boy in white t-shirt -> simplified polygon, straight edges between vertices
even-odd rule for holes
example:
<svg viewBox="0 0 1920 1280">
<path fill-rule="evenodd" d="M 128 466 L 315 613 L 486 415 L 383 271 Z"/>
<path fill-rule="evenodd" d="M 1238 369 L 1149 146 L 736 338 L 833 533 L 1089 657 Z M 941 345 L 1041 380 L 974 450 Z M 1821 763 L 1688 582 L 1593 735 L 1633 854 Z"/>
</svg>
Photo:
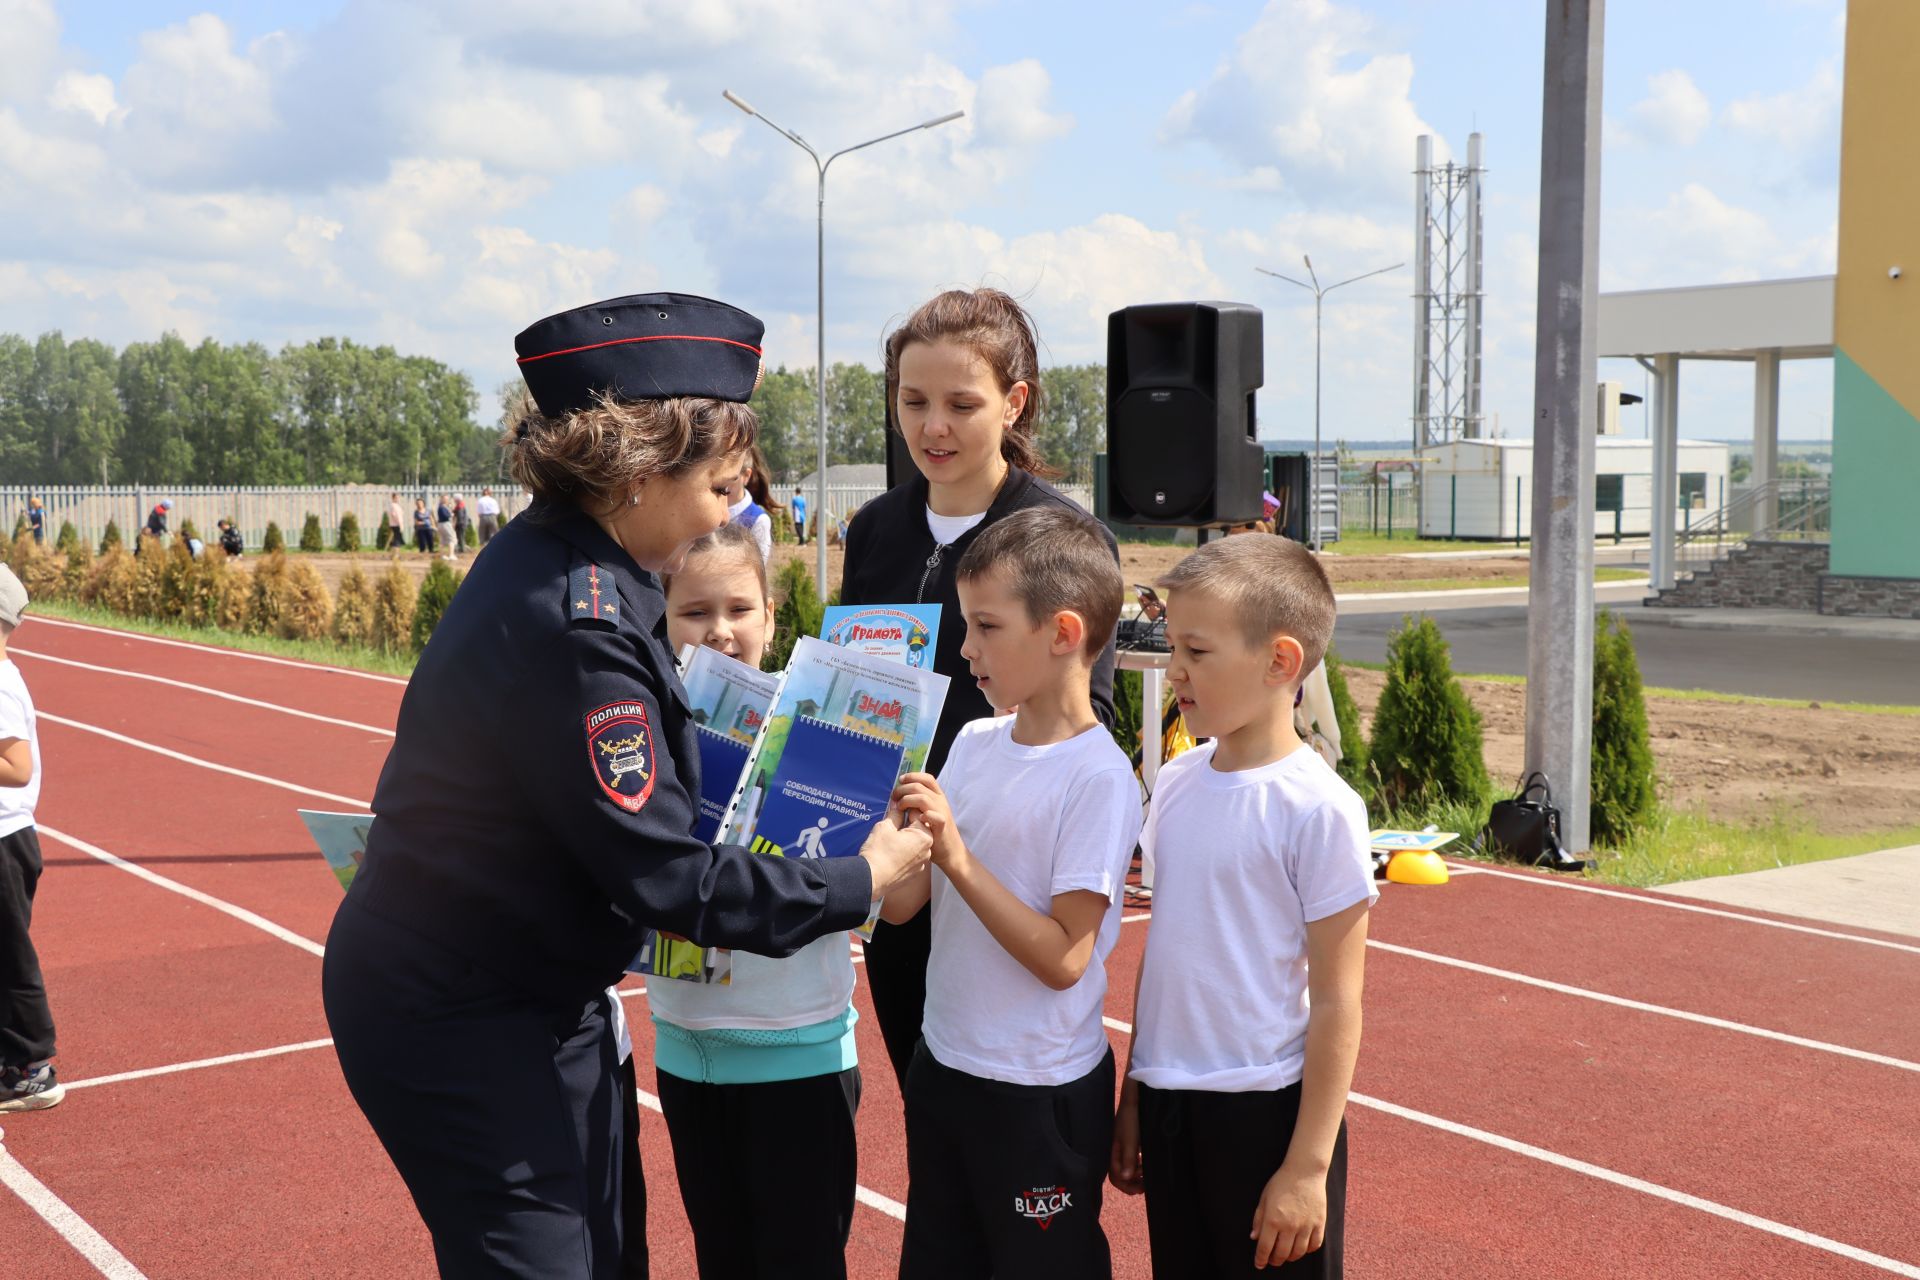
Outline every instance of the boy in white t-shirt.
<svg viewBox="0 0 1920 1280">
<path fill-rule="evenodd" d="M 1115 626 L 1125 584 L 1099 525 L 1078 513 L 1048 506 L 1021 511 L 989 527 L 962 557 L 956 576 L 968 636 L 962 652 L 990 703 L 1017 713 L 971 723 L 957 737 L 938 779 L 909 773 L 894 794 L 897 808 L 917 814 L 934 836 L 934 867 L 915 891 L 889 893 L 882 913 L 893 922 L 910 918 L 932 896 L 931 943 L 923 1033 L 905 1083 L 910 1187 L 900 1276 L 1067 1280 L 1111 1276 L 1110 1252 L 1100 1222 L 1103 1163 L 1110 1145 L 1115 1064 L 1102 1021 L 1106 957 L 1116 940 L 1125 878 L 1141 823 L 1141 797 L 1128 759 L 1093 714 L 1090 673 Z"/>
<path fill-rule="evenodd" d="M 1190 732 L 1213 741 L 1178 756 L 1161 770 L 1140 843 L 1156 859 L 1153 912 L 1138 985 L 1130 1061 L 1115 1124 L 1109 1176 L 1122 1192 L 1145 1195 L 1154 1275 L 1190 1280 L 1261 1275 L 1336 1277 L 1342 1274 L 1346 1162 L 1344 1110 L 1358 1050 L 1367 915 L 1374 898 L 1364 804 L 1295 730 L 1293 709 L 1302 681 L 1319 663 L 1332 636 L 1336 606 L 1327 578 L 1310 551 L 1283 537 L 1241 537 L 1205 545 L 1158 584 L 1168 595 L 1169 681 Z"/>
<path fill-rule="evenodd" d="M 64 1093 L 51 1061 L 55 1053 L 55 1034 L 35 948 L 29 936 L 33 902 L 43 866 L 33 817 L 40 788 L 40 753 L 34 704 L 19 670 L 5 650 L 28 604 L 27 592 L 11 569 L 0 564 L 0 1113 L 45 1109 L 61 1102 Z"/>
</svg>

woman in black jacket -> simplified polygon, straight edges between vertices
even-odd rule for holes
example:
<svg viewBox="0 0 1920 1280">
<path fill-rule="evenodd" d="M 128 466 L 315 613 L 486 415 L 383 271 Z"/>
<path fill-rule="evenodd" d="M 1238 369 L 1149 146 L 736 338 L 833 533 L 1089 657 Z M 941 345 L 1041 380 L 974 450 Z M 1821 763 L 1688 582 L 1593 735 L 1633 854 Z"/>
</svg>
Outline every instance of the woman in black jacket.
<svg viewBox="0 0 1920 1280">
<path fill-rule="evenodd" d="M 1036 335 L 1031 319 L 1017 301 L 998 289 L 944 292 L 921 306 L 885 343 L 885 372 L 894 418 L 916 465 L 916 475 L 861 508 L 848 531 L 841 604 L 937 603 L 943 606 L 933 668 L 952 680 L 925 767 L 937 774 L 960 727 L 996 712 L 975 683 L 960 652 L 967 633 L 954 582 L 957 563 L 984 526 L 1024 507 L 1073 503 L 1037 475 L 1047 471 L 1032 440 L 1040 390 Z M 878 924 L 865 956 L 879 1026 L 897 1077 L 903 1084 L 922 1025 L 931 916 L 926 909 L 905 925 Z M 1092 674 L 1094 712 L 1111 725 L 1115 650 L 1111 637 Z"/>
</svg>

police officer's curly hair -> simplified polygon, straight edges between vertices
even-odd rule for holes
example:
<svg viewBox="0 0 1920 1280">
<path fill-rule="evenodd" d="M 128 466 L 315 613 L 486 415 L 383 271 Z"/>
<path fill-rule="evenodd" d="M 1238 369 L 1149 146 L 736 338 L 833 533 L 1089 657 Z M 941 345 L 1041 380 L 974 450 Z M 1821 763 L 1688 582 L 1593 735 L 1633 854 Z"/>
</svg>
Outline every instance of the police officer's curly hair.
<svg viewBox="0 0 1920 1280">
<path fill-rule="evenodd" d="M 629 493 L 644 479 L 658 475 L 677 475 L 696 465 L 751 447 L 757 437 L 757 417 L 747 404 L 697 397 L 645 400 L 620 400 L 603 394 L 591 406 L 554 419 L 542 415 L 530 396 L 522 399 L 519 411 L 504 428 L 501 444 L 509 474 L 537 499 L 576 505 L 592 514 L 602 514 L 624 504 Z"/>
</svg>

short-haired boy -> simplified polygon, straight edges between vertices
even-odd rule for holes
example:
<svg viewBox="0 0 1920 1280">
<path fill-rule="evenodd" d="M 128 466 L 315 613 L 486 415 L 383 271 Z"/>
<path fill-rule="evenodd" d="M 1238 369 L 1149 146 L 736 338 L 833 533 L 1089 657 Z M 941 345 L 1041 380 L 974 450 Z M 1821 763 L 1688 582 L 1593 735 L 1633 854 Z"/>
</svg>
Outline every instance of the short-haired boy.
<svg viewBox="0 0 1920 1280">
<path fill-rule="evenodd" d="M 913 892 L 889 894 L 883 912 L 889 920 L 907 920 L 932 896 L 931 943 L 923 1033 L 905 1083 L 910 1184 L 900 1276 L 1064 1280 L 1111 1275 L 1109 1246 L 1100 1225 L 1103 1161 L 1110 1145 L 1114 1062 L 1102 1021 L 1106 957 L 1117 938 L 1125 877 L 1141 823 L 1141 797 L 1128 760 L 1092 711 L 1089 678 L 1117 620 L 1124 584 L 1101 528 L 1082 514 L 1034 507 L 993 523 L 970 548 L 956 570 L 967 637 L 962 653 L 991 704 L 1017 712 L 971 723 L 958 736 L 937 781 L 924 773 L 903 777 L 894 801 L 932 831 L 934 868 Z"/>
<path fill-rule="evenodd" d="M 5 650 L 28 605 L 28 594 L 12 570 L 0 564 L 0 1113 L 43 1109 L 58 1104 L 64 1095 L 51 1062 L 55 1052 L 55 1034 L 36 952 L 29 935 L 33 901 L 42 870 L 42 857 L 33 820 L 40 786 L 40 754 L 34 705 L 23 678 Z"/>
<path fill-rule="evenodd" d="M 1141 967 L 1129 1064 L 1115 1125 L 1110 1174 L 1119 1190 L 1145 1193 L 1154 1276 L 1192 1280 L 1272 1274 L 1294 1277 L 1341 1276 L 1346 1169 L 1344 1110 L 1358 1049 L 1367 912 L 1375 898 L 1364 804 L 1296 733 L 1292 711 L 1301 682 L 1322 658 L 1333 632 L 1335 605 L 1325 573 L 1307 549 L 1281 537 L 1244 537 L 1209 543 L 1157 584 L 1167 593 L 1170 684 L 1191 733 L 1212 739 L 1162 768 L 1140 842 L 1156 859 L 1153 914 Z"/>
</svg>

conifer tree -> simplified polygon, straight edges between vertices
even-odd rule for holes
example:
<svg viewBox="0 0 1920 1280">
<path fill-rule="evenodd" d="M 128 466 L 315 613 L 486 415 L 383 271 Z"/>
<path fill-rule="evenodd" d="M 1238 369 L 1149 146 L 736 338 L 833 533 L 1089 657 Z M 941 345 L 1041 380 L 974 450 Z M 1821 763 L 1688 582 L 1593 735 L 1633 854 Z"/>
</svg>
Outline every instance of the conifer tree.
<svg viewBox="0 0 1920 1280">
<path fill-rule="evenodd" d="M 341 516 L 335 548 L 338 552 L 357 553 L 361 548 L 361 537 L 357 514 L 348 510 Z"/>
<path fill-rule="evenodd" d="M 306 513 L 299 541 L 299 549 L 303 552 L 320 552 L 326 550 L 319 516 L 314 513 Z"/>
<path fill-rule="evenodd" d="M 424 650 L 434 630 L 454 596 L 460 580 L 443 559 L 435 558 L 420 585 L 411 622 L 410 637 L 412 650 L 416 653 Z"/>
<path fill-rule="evenodd" d="M 1389 807 L 1413 801 L 1479 803 L 1489 789 L 1479 717 L 1451 670 L 1448 646 L 1431 617 L 1407 618 L 1389 639 L 1387 679 L 1376 711 L 1370 765 Z"/>
<path fill-rule="evenodd" d="M 1656 800 L 1655 772 L 1643 688 L 1631 632 L 1623 618 L 1603 611 L 1595 627 L 1590 822 L 1593 841 L 1618 842 L 1653 818 Z"/>
</svg>

